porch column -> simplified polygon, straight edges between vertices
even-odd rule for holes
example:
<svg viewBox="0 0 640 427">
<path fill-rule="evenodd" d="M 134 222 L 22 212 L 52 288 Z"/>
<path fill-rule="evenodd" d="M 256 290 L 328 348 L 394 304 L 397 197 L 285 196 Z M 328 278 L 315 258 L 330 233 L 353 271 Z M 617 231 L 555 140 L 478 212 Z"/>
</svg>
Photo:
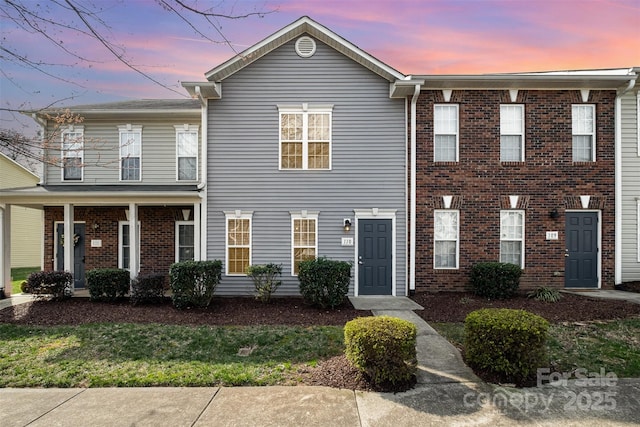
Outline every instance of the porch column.
<svg viewBox="0 0 640 427">
<path fill-rule="evenodd" d="M 193 207 L 194 213 L 194 261 L 202 261 L 200 250 L 201 246 L 201 241 L 200 243 L 201 237 L 200 235 L 201 231 L 201 206 L 199 203 L 195 203 Z"/>
<path fill-rule="evenodd" d="M 11 221 L 11 205 L 0 206 L 0 265 L 0 289 L 3 289 L 6 297 L 9 297 L 11 293 L 11 265 L 10 261 L 11 257 L 11 229 L 10 225 Z"/>
<path fill-rule="evenodd" d="M 64 263 L 63 267 L 65 271 L 70 272 L 73 276 L 75 272 L 74 269 L 74 205 L 70 204 L 64 204 L 64 245 L 63 249 L 64 253 Z"/>
<path fill-rule="evenodd" d="M 129 203 L 129 234 L 130 254 L 129 269 L 131 281 L 137 277 L 140 268 L 139 251 L 140 251 L 139 244 L 139 231 L 137 226 L 138 220 L 138 205 L 135 203 Z"/>
</svg>

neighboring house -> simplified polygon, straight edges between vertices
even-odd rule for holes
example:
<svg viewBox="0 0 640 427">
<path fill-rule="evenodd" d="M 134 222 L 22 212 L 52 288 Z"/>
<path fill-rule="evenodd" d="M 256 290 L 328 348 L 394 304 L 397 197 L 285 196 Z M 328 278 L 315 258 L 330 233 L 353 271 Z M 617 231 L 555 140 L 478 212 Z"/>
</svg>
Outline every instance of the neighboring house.
<svg viewBox="0 0 640 427">
<path fill-rule="evenodd" d="M 616 252 L 619 262 L 616 266 L 616 284 L 634 281 L 640 281 L 640 124 L 640 97 L 639 90 L 640 82 L 636 82 L 635 86 L 629 88 L 620 99 L 620 112 L 619 121 L 621 146 L 617 160 L 620 166 L 617 171 L 616 180 L 619 197 L 617 208 L 619 212 L 619 219 L 616 230 L 619 243 Z M 640 66 L 633 69 L 636 74 L 640 74 Z"/>
<path fill-rule="evenodd" d="M 29 267 L 37 267 L 41 265 L 42 255 L 42 211 L 17 205 L 10 207 L 9 215 L 12 219 L 12 225 L 6 233 L 0 227 L 0 247 L 9 247 L 4 244 L 6 236 L 10 235 L 10 240 L 6 240 L 11 249 L 6 268 Z M 24 188 L 35 187 L 40 180 L 38 176 L 0 152 L 0 190 L 11 188 Z M 5 218 L 7 209 L 6 205 L 0 201 L 0 216 Z M 0 259 L 0 264 L 4 260 Z"/>
</svg>

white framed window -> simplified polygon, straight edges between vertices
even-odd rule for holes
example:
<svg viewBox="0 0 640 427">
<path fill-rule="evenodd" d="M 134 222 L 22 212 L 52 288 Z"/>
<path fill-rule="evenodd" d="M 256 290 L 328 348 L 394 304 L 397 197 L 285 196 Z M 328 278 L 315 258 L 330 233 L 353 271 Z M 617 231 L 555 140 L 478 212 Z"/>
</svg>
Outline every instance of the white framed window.
<svg viewBox="0 0 640 427">
<path fill-rule="evenodd" d="M 500 215 L 500 262 L 505 263 L 511 263 L 523 268 L 525 259 L 524 252 L 525 228 L 525 212 L 521 210 L 501 210 Z"/>
<path fill-rule="evenodd" d="M 288 105 L 279 105 L 279 170 L 331 170 L 332 134 L 332 105 L 315 105 L 303 104 L 298 106 Z"/>
<path fill-rule="evenodd" d="M 127 221 L 119 221 L 118 226 L 118 268 L 129 270 L 131 254 L 130 235 L 130 223 Z M 140 259 L 140 222 L 138 222 L 138 259 Z"/>
<path fill-rule="evenodd" d="M 84 141 L 84 127 L 80 126 L 70 126 L 62 132 L 61 160 L 62 162 L 62 181 L 83 181 Z"/>
<path fill-rule="evenodd" d="M 196 181 L 198 178 L 198 131 L 199 127 L 196 125 L 175 125 L 176 131 L 176 181 Z"/>
<path fill-rule="evenodd" d="M 178 262 L 195 260 L 195 230 L 193 221 L 176 221 L 175 226 L 175 261 Z"/>
<path fill-rule="evenodd" d="M 572 158 L 574 162 L 590 162 L 595 161 L 595 111 L 595 105 L 587 105 L 579 104 L 577 105 L 572 105 Z"/>
<path fill-rule="evenodd" d="M 500 158 L 501 162 L 524 162 L 524 105 L 506 104 L 500 106 Z"/>
<path fill-rule="evenodd" d="M 434 269 L 457 269 L 459 265 L 459 210 L 444 209 L 446 210 L 434 210 Z"/>
<path fill-rule="evenodd" d="M 459 138 L 459 122 L 458 117 L 459 109 L 459 105 L 443 104 L 436 104 L 434 107 L 434 162 L 457 162 L 459 157 L 459 150 L 458 146 Z"/>
<path fill-rule="evenodd" d="M 316 259 L 318 252 L 318 212 L 291 212 L 291 231 L 292 235 L 291 239 L 292 245 L 291 259 L 292 271 L 292 276 L 297 276 L 299 271 L 299 263 L 302 261 Z"/>
<path fill-rule="evenodd" d="M 233 212 L 225 212 L 226 218 L 226 275 L 246 275 L 247 267 L 251 265 L 252 253 L 252 212 L 235 211 Z"/>
<path fill-rule="evenodd" d="M 142 133 L 142 126 L 127 124 L 129 125 L 119 126 L 119 145 L 120 181 L 141 181 L 141 155 Z"/>
</svg>

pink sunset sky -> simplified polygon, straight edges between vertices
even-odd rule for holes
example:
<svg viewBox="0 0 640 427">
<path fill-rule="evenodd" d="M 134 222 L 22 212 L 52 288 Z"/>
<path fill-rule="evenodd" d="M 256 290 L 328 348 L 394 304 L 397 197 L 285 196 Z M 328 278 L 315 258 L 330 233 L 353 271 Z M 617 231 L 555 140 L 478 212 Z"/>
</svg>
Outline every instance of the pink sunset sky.
<svg viewBox="0 0 640 427">
<path fill-rule="evenodd" d="M 53 103 L 57 106 L 142 98 L 176 98 L 187 94 L 180 86 L 180 81 L 202 81 L 207 71 L 304 15 L 309 16 L 380 60 L 405 74 L 468 74 L 580 69 L 618 68 L 640 66 L 640 0 L 326 0 L 320 1 L 284 0 L 184 1 L 201 6 L 211 3 L 219 11 L 241 14 L 254 11 L 274 11 L 263 16 L 236 20 L 219 20 L 222 32 L 234 47 L 204 40 L 176 15 L 164 9 L 154 0 L 75 0 L 80 4 L 97 6 L 102 9 L 98 15 L 109 27 L 107 36 L 116 45 L 124 47 L 127 58 L 155 79 L 177 91 L 172 92 L 140 76 L 120 63 L 93 39 L 66 31 L 55 31 L 49 36 L 63 42 L 65 47 L 89 61 L 81 61 L 70 57 L 37 34 L 19 26 L 0 11 L 1 46 L 51 65 L 46 68 L 62 81 L 17 64 L 1 53 L 0 108 L 39 108 Z M 42 4 L 39 10 L 52 20 L 69 19 L 68 11 L 50 1 L 19 0 L 26 5 Z M 7 127 L 15 117 L 2 114 L 0 126 Z M 218 34 L 209 29 L 212 38 L 221 39 Z M 201 30 L 206 28 L 202 22 L 194 22 Z"/>
</svg>

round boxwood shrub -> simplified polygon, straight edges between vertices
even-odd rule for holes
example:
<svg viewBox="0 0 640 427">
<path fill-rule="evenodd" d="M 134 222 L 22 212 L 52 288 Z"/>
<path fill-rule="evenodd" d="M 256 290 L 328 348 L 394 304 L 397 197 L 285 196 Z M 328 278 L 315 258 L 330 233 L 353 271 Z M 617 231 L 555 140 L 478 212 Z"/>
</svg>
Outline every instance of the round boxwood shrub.
<svg viewBox="0 0 640 427">
<path fill-rule="evenodd" d="M 386 316 L 378 316 L 376 317 L 360 317 L 346 323 L 344 330 L 346 357 L 371 383 L 384 389 L 389 388 L 397 389 L 398 385 L 405 385 L 407 389 L 412 383 L 417 367 L 416 344 L 417 327 L 412 323 L 402 319 Z"/>
<path fill-rule="evenodd" d="M 499 382 L 515 383 L 517 385 L 526 385 L 534 378 L 538 368 L 549 366 L 546 350 L 546 343 L 549 324 L 544 318 L 523 310 L 488 308 L 470 312 L 465 320 L 465 358 L 468 365 L 481 374 L 485 374 Z"/>
<path fill-rule="evenodd" d="M 114 301 L 125 296 L 129 292 L 130 282 L 130 272 L 124 269 L 101 268 L 91 270 L 86 273 L 86 284 L 89 291 L 91 301 Z"/>
<path fill-rule="evenodd" d="M 517 265 L 508 263 L 492 262 L 485 262 L 476 264 L 472 267 L 470 281 L 472 292 L 479 296 L 492 299 L 504 299 L 513 297 L 518 292 L 520 277 L 522 273 L 522 269 Z"/>
<path fill-rule="evenodd" d="M 305 301 L 315 306 L 322 308 L 334 308 L 343 304 L 348 293 L 351 275 L 351 263 L 343 261 L 331 260 L 322 257 L 316 259 L 303 261 L 299 263 L 299 271 L 298 275 L 300 292 Z"/>
</svg>

